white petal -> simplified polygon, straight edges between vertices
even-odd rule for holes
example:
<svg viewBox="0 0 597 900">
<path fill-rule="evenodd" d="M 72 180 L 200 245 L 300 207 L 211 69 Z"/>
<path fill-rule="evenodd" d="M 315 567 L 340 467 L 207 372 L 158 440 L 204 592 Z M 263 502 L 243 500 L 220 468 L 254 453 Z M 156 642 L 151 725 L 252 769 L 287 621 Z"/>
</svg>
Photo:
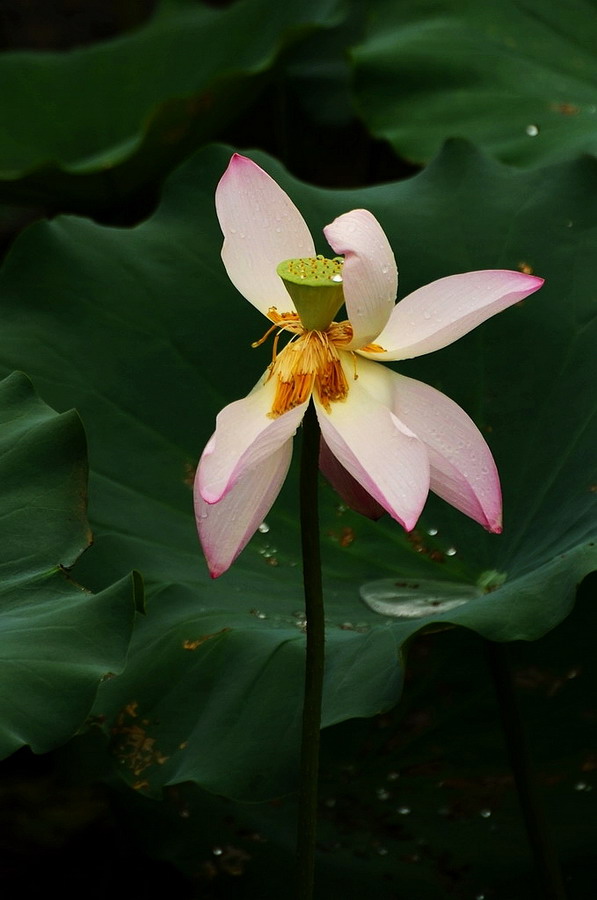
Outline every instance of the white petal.
<svg viewBox="0 0 597 900">
<path fill-rule="evenodd" d="M 286 477 L 292 456 L 292 440 L 290 439 L 262 462 L 245 471 L 230 491 L 217 503 L 210 505 L 203 499 L 196 483 L 195 494 L 195 511 L 198 531 L 211 576 L 216 578 L 228 569 L 246 545 L 272 506 Z"/>
<path fill-rule="evenodd" d="M 394 413 L 427 445 L 431 467 L 431 490 L 491 532 L 500 533 L 502 508 L 499 476 L 491 453 L 479 430 L 467 414 L 450 398 L 428 385 L 392 372 L 394 383 Z"/>
<path fill-rule="evenodd" d="M 384 353 L 371 353 L 366 351 L 364 355 L 377 360 L 398 360 L 422 355 L 447 346 L 495 314 L 518 302 L 540 288 L 544 279 L 514 271 L 502 270 L 486 270 L 449 276 L 435 281 L 413 292 L 397 304 L 386 326 L 374 342 L 384 348 Z"/>
<path fill-rule="evenodd" d="M 273 454 L 294 435 L 307 407 L 305 403 L 274 419 L 267 416 L 272 406 L 276 387 L 275 380 L 271 379 L 264 384 L 262 379 L 256 388 L 246 398 L 233 402 L 220 412 L 216 421 L 216 429 L 205 448 L 199 464 L 197 475 L 197 487 L 202 498 L 208 503 L 217 503 L 230 491 L 247 470 L 257 466 Z"/>
<path fill-rule="evenodd" d="M 344 467 L 334 455 L 322 438 L 320 447 L 319 464 L 321 472 L 334 489 L 351 509 L 368 518 L 375 520 L 379 519 L 385 511 L 381 506 Z"/>
<path fill-rule="evenodd" d="M 347 400 L 332 403 L 328 413 L 314 395 L 322 436 L 331 451 L 347 471 L 387 512 L 408 530 L 414 527 L 424 505 L 429 489 L 429 466 L 426 448 L 412 432 L 402 424 L 386 405 L 380 402 L 368 391 L 367 366 L 388 371 L 363 361 L 364 365 L 359 365 L 359 381 L 351 381 Z M 352 377 L 352 363 L 348 362 L 345 369 L 348 379 Z"/>
<path fill-rule="evenodd" d="M 235 154 L 216 188 L 216 210 L 224 238 L 222 258 L 231 281 L 243 296 L 265 314 L 273 306 L 280 312 L 295 311 L 294 305 L 276 271 L 277 264 L 287 259 L 316 256 L 313 241 L 303 217 L 287 195 L 269 175 L 248 158 Z"/>
<path fill-rule="evenodd" d="M 343 287 L 347 313 L 353 328 L 353 339 L 347 349 L 359 348 L 374 340 L 385 326 L 394 307 L 396 297 L 398 277 L 395 259 L 387 238 L 380 224 L 368 210 L 357 209 L 340 216 L 324 229 L 325 237 L 336 253 L 344 255 L 343 278 Z"/>
</svg>

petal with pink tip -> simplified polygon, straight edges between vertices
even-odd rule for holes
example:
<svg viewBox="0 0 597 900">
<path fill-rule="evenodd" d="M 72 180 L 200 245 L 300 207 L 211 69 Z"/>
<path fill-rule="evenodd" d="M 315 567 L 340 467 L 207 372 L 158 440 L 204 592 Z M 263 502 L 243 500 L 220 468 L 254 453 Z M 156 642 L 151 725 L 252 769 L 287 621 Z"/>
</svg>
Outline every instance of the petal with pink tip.
<svg viewBox="0 0 597 900">
<path fill-rule="evenodd" d="M 484 270 L 445 277 L 435 281 L 411 293 L 397 304 L 385 328 L 378 334 L 375 343 L 384 348 L 384 352 L 362 351 L 364 355 L 377 360 L 397 360 L 419 356 L 449 345 L 489 318 L 537 291 L 543 283 L 543 279 L 509 270 Z"/>
<path fill-rule="evenodd" d="M 268 414 L 272 407 L 276 386 L 274 379 L 269 379 L 265 384 L 261 383 L 245 398 L 229 404 L 217 416 L 216 429 L 205 448 L 199 464 L 197 476 L 197 488 L 203 500 L 210 504 L 219 502 L 234 486 L 246 471 L 262 463 L 273 454 L 294 435 L 302 419 L 307 402 L 276 418 L 270 418 Z"/>
<path fill-rule="evenodd" d="M 501 533 L 502 506 L 499 477 L 491 452 L 480 432 L 468 415 L 453 401 L 441 392 L 423 383 L 392 372 L 394 383 L 393 412 L 427 445 L 431 469 L 431 490 L 449 503 L 493 533 Z"/>
<path fill-rule="evenodd" d="M 332 403 L 328 412 L 314 395 L 322 436 L 329 449 L 348 472 L 381 506 L 407 530 L 411 530 L 415 525 L 425 503 L 429 488 L 429 463 L 425 446 L 386 406 L 378 401 L 367 389 L 367 380 L 359 370 L 359 381 L 351 381 L 347 400 Z M 350 361 L 346 366 L 347 377 L 352 378 L 352 369 Z"/>
<path fill-rule="evenodd" d="M 229 278 L 242 295 L 266 315 L 270 307 L 276 307 L 279 312 L 295 311 L 295 307 L 276 270 L 277 265 L 286 259 L 315 256 L 315 249 L 310 232 L 301 214 L 281 187 L 263 170 L 248 158 L 234 154 L 216 189 L 216 210 L 224 238 L 222 257 Z"/>
<path fill-rule="evenodd" d="M 375 520 L 379 519 L 385 512 L 384 508 L 368 493 L 343 466 L 330 450 L 323 439 L 320 448 L 319 464 L 321 472 L 334 489 L 351 509 L 368 518 Z"/>
<path fill-rule="evenodd" d="M 398 279 L 396 262 L 388 240 L 380 224 L 368 210 L 357 209 L 340 216 L 323 229 L 326 238 L 336 253 L 344 255 L 343 278 L 343 288 L 346 308 L 353 330 L 353 339 L 347 349 L 359 348 L 374 340 L 387 323 L 395 303 Z"/>
<path fill-rule="evenodd" d="M 289 439 L 271 455 L 253 467 L 245 470 L 234 486 L 218 503 L 208 504 L 202 497 L 196 481 L 195 494 L 195 510 L 198 532 L 212 579 L 216 578 L 228 569 L 244 548 L 272 506 L 286 477 L 292 456 L 292 440 Z"/>
</svg>

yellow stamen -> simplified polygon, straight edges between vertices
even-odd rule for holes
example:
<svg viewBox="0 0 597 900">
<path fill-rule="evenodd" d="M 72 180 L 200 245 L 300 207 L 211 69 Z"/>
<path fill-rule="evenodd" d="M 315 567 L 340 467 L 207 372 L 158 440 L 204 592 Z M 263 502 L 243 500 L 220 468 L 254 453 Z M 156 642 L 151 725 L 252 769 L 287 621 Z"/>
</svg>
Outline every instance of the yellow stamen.
<svg viewBox="0 0 597 900">
<path fill-rule="evenodd" d="M 252 342 L 251 347 L 256 348 L 260 346 L 267 340 L 269 336 L 278 326 L 274 324 L 270 327 L 260 339 L 254 342 Z"/>
<path fill-rule="evenodd" d="M 386 352 L 385 348 L 380 345 L 374 343 L 370 343 L 360 349 L 364 351 L 375 353 L 379 353 Z"/>
<path fill-rule="evenodd" d="M 348 394 L 348 385 L 338 350 L 332 337 L 331 328 L 326 332 L 308 331 L 287 345 L 274 360 L 269 375 L 277 380 L 275 396 L 269 416 L 275 418 L 304 403 L 308 400 L 312 392 L 316 391 L 322 405 L 329 411 L 331 403 L 344 400 Z"/>
<path fill-rule="evenodd" d="M 344 400 L 348 394 L 348 383 L 342 364 L 340 352 L 351 354 L 355 381 L 357 377 L 357 358 L 353 352 L 344 350 L 353 338 L 353 330 L 349 321 L 333 322 L 325 331 L 305 330 L 297 314 L 289 312 L 280 313 L 273 307 L 268 310 L 268 316 L 274 323 L 260 340 L 253 343 L 253 347 L 259 347 L 277 327 L 273 343 L 272 358 L 267 379 L 275 378 L 277 382 L 272 408 L 268 414 L 272 418 L 276 418 L 308 400 L 314 390 L 327 412 L 331 410 L 331 403 Z M 293 334 L 286 346 L 278 354 L 278 341 L 283 331 L 289 331 Z"/>
</svg>

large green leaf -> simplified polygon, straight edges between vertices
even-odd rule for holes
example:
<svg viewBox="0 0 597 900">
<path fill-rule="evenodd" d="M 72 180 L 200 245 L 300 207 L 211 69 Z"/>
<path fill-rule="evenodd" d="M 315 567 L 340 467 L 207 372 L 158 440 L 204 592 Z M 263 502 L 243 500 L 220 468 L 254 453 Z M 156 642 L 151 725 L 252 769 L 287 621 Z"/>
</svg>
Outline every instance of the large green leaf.
<svg viewBox="0 0 597 900">
<path fill-rule="evenodd" d="M 94 713 L 106 720 L 119 770 L 142 789 L 155 790 L 165 783 L 193 780 L 212 791 L 253 798 L 289 789 L 294 777 L 304 655 L 296 483 L 292 473 L 268 520 L 269 532 L 259 533 L 227 575 L 210 583 L 197 543 L 191 509 L 190 476 L 221 405 L 247 392 L 269 361 L 267 349 L 250 350 L 250 343 L 264 332 L 264 319 L 232 289 L 219 258 L 221 239 L 213 208 L 213 191 L 231 151 L 217 147 L 200 152 L 169 179 L 159 211 L 143 225 L 125 232 L 66 217 L 30 228 L 13 247 L 1 276 L 2 365 L 28 367 L 53 403 L 79 407 L 89 435 L 92 473 L 90 508 L 97 544 L 78 566 L 79 577 L 99 589 L 134 566 L 141 570 L 152 587 L 147 616 L 138 626 L 127 673 L 103 686 Z M 577 582 L 595 566 L 594 384 L 594 204 L 597 197 L 597 164 L 590 160 L 528 174 L 487 161 L 463 143 L 455 143 L 427 171 L 407 182 L 356 191 L 329 192 L 299 184 L 270 159 L 255 155 L 289 191 L 315 230 L 353 206 L 371 208 L 388 232 L 402 269 L 401 295 L 430 280 L 454 272 L 493 267 L 531 267 L 548 279 L 541 292 L 440 353 L 401 365 L 401 370 L 437 385 L 467 409 L 487 433 L 505 484 L 505 533 L 493 537 L 442 502 L 430 500 L 418 532 L 408 539 L 394 522 L 371 523 L 346 510 L 329 488 L 323 491 L 322 512 L 328 636 L 324 723 L 329 724 L 387 709 L 398 699 L 402 676 L 401 647 L 419 628 L 459 623 L 495 640 L 536 639 L 562 620 L 571 608 Z M 436 581 L 451 582 L 467 603 L 434 606 L 418 618 L 380 615 L 367 606 L 379 578 L 414 583 L 437 599 Z"/>
<path fill-rule="evenodd" d="M 27 377 L 17 373 L 0 382 L 0 482 L 2 486 L 2 513 L 0 520 L 0 758 L 27 744 L 36 752 L 44 752 L 64 742 L 82 725 L 92 705 L 100 680 L 123 670 L 134 618 L 134 595 L 139 586 L 128 576 L 93 596 L 69 578 L 69 570 L 92 541 L 86 517 L 87 467 L 85 438 L 79 418 L 73 411 L 58 415 L 36 396 Z"/>
<path fill-rule="evenodd" d="M 0 200 L 57 204 L 77 209 L 113 207 L 119 200 L 165 172 L 245 107 L 285 46 L 317 28 L 331 25 L 338 16 L 338 0 L 305 0 L 273 5 L 267 0 L 242 0 L 223 10 L 193 0 L 162 0 L 152 19 L 139 29 L 111 40 L 66 52 L 17 52 L 0 54 L 0 80 L 7 88 L 0 93 L 0 118 L 5 125 L 0 133 Z"/>
<path fill-rule="evenodd" d="M 361 898 L 374 883 L 376 900 L 498 897 L 521 900 L 537 897 L 531 857 L 505 747 L 495 695 L 482 641 L 463 629 L 420 636 L 410 649 L 408 680 L 400 705 L 392 712 L 367 720 L 354 720 L 323 731 L 316 897 Z M 555 845 L 565 871 L 568 900 L 586 900 L 594 883 L 594 832 L 597 802 L 592 715 L 597 675 L 593 636 L 597 617 L 595 580 L 587 579 L 573 613 L 561 625 L 537 642 L 513 644 L 508 648 L 520 706 L 536 769 L 538 793 L 547 811 Z M 191 877 L 205 880 L 207 897 L 278 899 L 283 893 L 295 852 L 296 803 L 293 797 L 271 804 L 242 804 L 209 795 L 190 784 L 169 790 L 159 803 L 121 788 L 117 796 L 120 828 L 124 823 L 154 858 L 172 860 Z M 72 743 L 66 764 L 71 771 L 74 759 L 90 753 L 93 745 L 89 734 Z"/>
<path fill-rule="evenodd" d="M 597 153 L 596 120 L 597 63 L 594 52 L 597 39 L 597 10 L 594 0 L 574 0 L 565 4 L 543 0 L 489 0 L 480 4 L 469 0 L 377 0 L 371 7 L 368 33 L 354 51 L 356 97 L 363 119 L 374 135 L 388 139 L 399 154 L 418 162 L 428 161 L 448 137 L 466 137 L 481 144 L 504 161 L 528 165 L 563 160 L 579 152 Z"/>
</svg>

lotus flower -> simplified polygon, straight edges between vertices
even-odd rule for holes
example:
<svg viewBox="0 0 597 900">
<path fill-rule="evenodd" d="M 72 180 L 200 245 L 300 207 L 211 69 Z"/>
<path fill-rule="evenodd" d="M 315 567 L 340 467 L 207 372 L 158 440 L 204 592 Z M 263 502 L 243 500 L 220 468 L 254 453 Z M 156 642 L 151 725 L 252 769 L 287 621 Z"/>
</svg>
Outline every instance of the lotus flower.
<svg viewBox="0 0 597 900">
<path fill-rule="evenodd" d="M 385 510 L 408 531 L 415 526 L 430 490 L 493 533 L 501 532 L 501 493 L 497 470 L 488 446 L 474 423 L 458 405 L 436 389 L 379 364 L 419 356 L 448 346 L 482 322 L 540 289 L 543 279 L 516 271 L 487 270 L 447 276 L 418 289 L 397 303 L 397 269 L 391 247 L 379 223 L 369 211 L 358 209 L 342 214 L 323 230 L 337 258 L 317 257 L 311 234 L 299 211 L 278 184 L 252 161 L 235 153 L 216 189 L 216 210 L 224 236 L 222 258 L 229 277 L 241 294 L 270 320 L 270 331 L 277 331 L 272 362 L 249 395 L 226 406 L 217 417 L 216 428 L 201 457 L 195 481 L 195 506 L 199 535 L 212 577 L 217 577 L 231 565 L 265 517 L 277 497 L 290 465 L 293 438 L 310 402 L 315 405 L 322 437 L 321 468 L 351 504 L 372 515 Z M 320 283 L 324 285 L 314 306 L 300 302 L 302 285 Z M 332 285 L 336 292 L 329 308 L 321 298 Z M 332 321 L 343 302 L 348 320 Z M 289 339 L 281 350 L 277 340 L 285 335 Z"/>
</svg>

